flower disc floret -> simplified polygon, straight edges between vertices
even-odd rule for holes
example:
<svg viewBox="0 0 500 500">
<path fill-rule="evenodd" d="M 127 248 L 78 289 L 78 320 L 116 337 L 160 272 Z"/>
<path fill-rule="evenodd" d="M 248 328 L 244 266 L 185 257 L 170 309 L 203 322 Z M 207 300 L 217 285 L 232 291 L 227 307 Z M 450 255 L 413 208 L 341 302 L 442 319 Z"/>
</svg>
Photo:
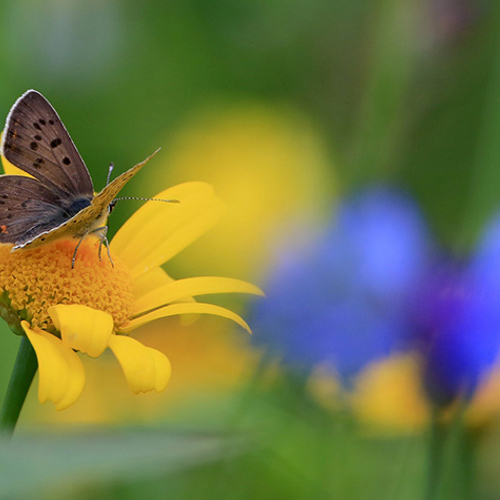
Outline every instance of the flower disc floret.
<svg viewBox="0 0 500 500">
<path fill-rule="evenodd" d="M 11 253 L 11 247 L 7 245 L 0 246 L 0 288 L 3 292 L 2 301 L 3 314 L 13 318 L 25 319 L 34 327 L 53 332 L 55 328 L 47 310 L 52 306 L 63 304 L 80 304 L 109 313 L 112 317 L 116 328 L 125 325 L 129 320 L 134 299 L 132 291 L 132 279 L 129 271 L 117 256 L 113 256 L 113 267 L 104 249 L 101 261 L 97 252 L 99 243 L 95 238 L 85 238 L 78 249 L 74 269 L 71 264 L 77 240 L 62 240 L 31 250 L 18 250 Z M 11 324 L 15 331 L 22 332 L 18 325 Z"/>
</svg>

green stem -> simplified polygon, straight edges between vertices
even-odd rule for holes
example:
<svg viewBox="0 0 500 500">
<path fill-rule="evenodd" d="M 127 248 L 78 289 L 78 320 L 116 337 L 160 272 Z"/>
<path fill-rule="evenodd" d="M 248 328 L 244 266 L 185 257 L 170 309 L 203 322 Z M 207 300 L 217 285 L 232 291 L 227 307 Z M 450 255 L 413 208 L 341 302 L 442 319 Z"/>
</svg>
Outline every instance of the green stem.
<svg viewBox="0 0 500 500">
<path fill-rule="evenodd" d="M 352 146 L 351 165 L 348 182 L 353 186 L 363 182 L 371 181 L 387 175 L 394 164 L 401 138 L 401 123 L 405 121 L 411 80 L 414 75 L 416 62 L 414 44 L 418 34 L 414 28 L 415 23 L 412 17 L 414 0 L 401 3 L 397 0 L 379 0 L 374 2 L 373 19 L 373 34 L 369 43 L 372 48 L 370 68 L 366 78 L 366 86 L 361 107 L 358 127 Z"/>
<path fill-rule="evenodd" d="M 457 484 L 457 497 L 466 500 L 470 498 L 476 498 L 475 493 L 476 467 L 477 449 L 481 435 L 479 431 L 473 428 L 469 427 L 465 421 L 465 411 L 467 407 L 465 404 L 462 409 L 458 412 L 458 429 L 456 459 L 455 483 Z"/>
<path fill-rule="evenodd" d="M 432 414 L 430 436 L 426 491 L 426 500 L 435 500 L 439 498 L 442 480 L 444 465 L 444 454 L 447 437 L 447 426 L 440 421 L 438 409 L 434 408 Z"/>
<path fill-rule="evenodd" d="M 0 413 L 0 431 L 8 435 L 12 435 L 31 384 L 38 367 L 35 351 L 26 337 L 22 337 L 14 367 L 12 372 L 7 391 Z"/>
<path fill-rule="evenodd" d="M 484 92 L 484 101 L 483 114 L 478 132 L 478 139 L 473 174 L 470 180 L 470 193 L 463 223 L 461 224 L 462 232 L 459 242 L 464 249 L 469 249 L 472 242 L 476 240 L 480 229 L 498 206 L 498 194 L 500 187 L 500 178 L 498 174 L 498 167 L 500 159 L 500 150 L 497 145 L 500 131 L 500 102 L 498 90 L 500 83 L 500 38 L 497 26 L 500 22 L 500 5 L 493 3 L 488 18 L 494 20 L 495 24 L 494 37 L 489 44 L 493 49 L 493 57 L 491 63 L 491 71 Z"/>
<path fill-rule="evenodd" d="M 479 441 L 480 435 L 473 429 L 464 428 L 461 437 L 458 461 L 459 459 L 458 481 L 460 481 L 460 489 L 463 499 L 475 498 L 476 457 L 477 446 Z"/>
</svg>

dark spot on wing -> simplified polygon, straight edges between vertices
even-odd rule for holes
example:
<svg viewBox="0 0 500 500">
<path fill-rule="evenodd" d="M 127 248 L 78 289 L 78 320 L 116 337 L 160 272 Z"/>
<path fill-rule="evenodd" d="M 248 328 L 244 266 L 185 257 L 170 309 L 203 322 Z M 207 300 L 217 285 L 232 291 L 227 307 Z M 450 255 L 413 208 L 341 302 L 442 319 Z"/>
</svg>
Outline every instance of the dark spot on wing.
<svg viewBox="0 0 500 500">
<path fill-rule="evenodd" d="M 28 203 L 29 202 L 25 201 L 21 203 L 21 207 L 23 208 L 26 208 L 28 204 Z"/>
<path fill-rule="evenodd" d="M 42 158 L 36 158 L 36 160 L 32 163 L 33 167 L 38 169 L 43 163 L 44 165 L 44 159 Z"/>
<path fill-rule="evenodd" d="M 65 165 L 69 165 L 71 164 L 71 160 L 67 157 L 64 157 L 62 161 L 63 164 Z"/>
<path fill-rule="evenodd" d="M 54 123 L 54 120 L 50 119 L 49 122 L 50 125 L 54 125 L 55 121 Z"/>
<path fill-rule="evenodd" d="M 46 125 L 46 121 L 45 120 L 41 118 L 40 120 L 39 118 L 39 123 L 44 126 Z"/>
<path fill-rule="evenodd" d="M 46 237 L 43 237 L 42 236 L 41 241 L 45 241 Z"/>
<path fill-rule="evenodd" d="M 6 219 L 12 219 L 13 215 L 11 213 L 7 213 L 5 216 Z"/>
<path fill-rule="evenodd" d="M 52 140 L 50 144 L 51 148 L 55 148 L 59 146 L 62 142 L 63 141 L 59 138 L 54 138 L 56 139 Z"/>
<path fill-rule="evenodd" d="M 34 122 L 33 125 L 34 128 L 38 130 L 42 130 L 41 129 L 40 125 L 36 122 Z"/>
<path fill-rule="evenodd" d="M 42 140 L 42 136 L 41 136 L 37 134 L 37 135 L 34 136 L 35 140 L 40 141 Z"/>
<path fill-rule="evenodd" d="M 9 196 L 10 195 L 5 194 L 1 195 L 1 198 L 6 199 L 10 198 L 9 197 Z"/>
<path fill-rule="evenodd" d="M 30 149 L 34 151 L 38 149 L 38 145 L 37 142 L 33 141 L 30 144 Z"/>
</svg>

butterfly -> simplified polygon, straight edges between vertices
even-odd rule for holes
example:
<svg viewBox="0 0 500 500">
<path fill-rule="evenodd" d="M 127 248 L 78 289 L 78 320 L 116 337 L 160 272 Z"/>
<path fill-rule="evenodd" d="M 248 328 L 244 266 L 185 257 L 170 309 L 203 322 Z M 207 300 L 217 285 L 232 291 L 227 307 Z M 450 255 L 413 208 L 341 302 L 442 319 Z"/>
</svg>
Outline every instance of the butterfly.
<svg viewBox="0 0 500 500">
<path fill-rule="evenodd" d="M 14 244 L 12 250 L 34 248 L 64 237 L 79 239 L 78 246 L 86 235 L 93 233 L 100 237 L 99 256 L 103 241 L 108 246 L 106 236 L 107 229 L 106 222 L 116 196 L 125 185 L 159 150 L 112 181 L 99 193 L 95 195 L 92 179 L 86 166 L 57 112 L 43 95 L 34 90 L 28 90 L 15 103 L 8 114 L 2 137 L 0 151 L 9 162 L 31 176 L 11 175 L 0 175 L 0 243 Z M 73 257 L 72 268 L 75 261 L 77 246 Z"/>
</svg>

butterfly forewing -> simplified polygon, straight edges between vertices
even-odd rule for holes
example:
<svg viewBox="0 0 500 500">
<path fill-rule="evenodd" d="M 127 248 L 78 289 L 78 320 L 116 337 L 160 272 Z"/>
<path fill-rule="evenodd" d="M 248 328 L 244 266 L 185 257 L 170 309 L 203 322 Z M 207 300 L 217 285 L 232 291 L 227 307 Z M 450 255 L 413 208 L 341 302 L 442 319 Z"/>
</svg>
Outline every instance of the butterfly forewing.
<svg viewBox="0 0 500 500">
<path fill-rule="evenodd" d="M 33 90 L 29 90 L 19 98 L 12 108 L 7 119 L 2 140 L 2 151 L 5 157 L 13 164 L 34 177 L 47 187 L 55 192 L 62 198 L 88 197 L 93 195 L 93 185 L 89 172 L 61 120 L 51 104 L 39 93 Z"/>
</svg>

